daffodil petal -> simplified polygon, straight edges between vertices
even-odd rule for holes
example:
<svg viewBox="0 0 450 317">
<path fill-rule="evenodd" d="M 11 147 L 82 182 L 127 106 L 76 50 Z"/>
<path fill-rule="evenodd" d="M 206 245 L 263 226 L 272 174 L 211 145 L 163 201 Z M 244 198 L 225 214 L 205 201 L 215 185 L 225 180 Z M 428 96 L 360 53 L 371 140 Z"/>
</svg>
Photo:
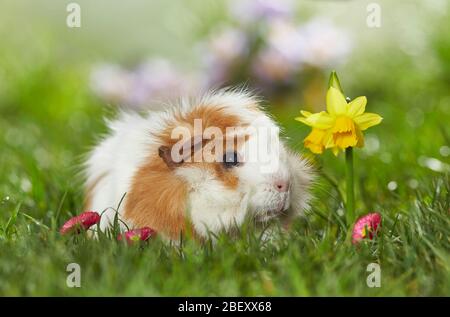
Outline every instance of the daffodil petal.
<svg viewBox="0 0 450 317">
<path fill-rule="evenodd" d="M 364 113 L 354 118 L 354 122 L 358 125 L 359 129 L 362 131 L 366 130 L 368 128 L 378 124 L 382 121 L 383 118 L 377 114 L 373 113 Z"/>
<path fill-rule="evenodd" d="M 312 153 L 317 154 L 322 154 L 323 152 L 323 147 L 321 145 L 310 143 L 305 143 L 304 146 L 309 149 Z"/>
<path fill-rule="evenodd" d="M 347 103 L 343 94 L 337 89 L 333 87 L 330 87 L 327 92 L 326 100 L 327 110 L 329 114 L 334 115 L 345 114 L 347 111 Z"/>
<path fill-rule="evenodd" d="M 304 123 L 306 125 L 311 126 L 311 123 L 306 119 L 308 118 L 302 117 L 298 117 L 294 118 L 294 120 Z"/>
<path fill-rule="evenodd" d="M 323 138 L 327 131 L 314 128 L 313 128 L 311 132 L 304 140 L 304 146 L 309 149 L 315 154 L 319 154 L 323 153 L 324 146 L 323 145 Z"/>
<path fill-rule="evenodd" d="M 311 114 L 310 116 L 306 117 L 298 117 L 294 119 L 298 121 L 299 121 L 309 126 L 320 129 L 328 129 L 332 127 L 334 122 L 334 119 L 329 115 L 326 112 L 322 111 L 323 112 Z"/>
<path fill-rule="evenodd" d="M 366 104 L 367 104 L 367 99 L 365 96 L 361 96 L 356 98 L 349 103 L 348 110 L 348 115 L 352 117 L 358 116 L 364 113 Z"/>
<path fill-rule="evenodd" d="M 308 117 L 312 115 L 312 113 L 307 111 L 301 110 L 300 112 L 304 117 Z"/>
<path fill-rule="evenodd" d="M 317 113 L 313 114 L 306 119 L 310 122 L 311 122 L 311 126 L 312 126 L 319 129 L 328 129 L 332 127 L 334 123 L 334 118 L 329 115 L 325 112 L 319 112 L 321 113 Z"/>
<path fill-rule="evenodd" d="M 323 143 L 326 149 L 335 147 L 335 144 L 333 138 L 333 133 L 332 135 L 331 131 L 327 131 L 326 135 L 324 136 Z"/>
<path fill-rule="evenodd" d="M 357 135 L 358 141 L 356 147 L 360 147 L 360 148 L 364 147 L 365 141 L 364 143 L 364 138 L 363 134 L 360 129 L 357 129 L 356 133 Z"/>
</svg>

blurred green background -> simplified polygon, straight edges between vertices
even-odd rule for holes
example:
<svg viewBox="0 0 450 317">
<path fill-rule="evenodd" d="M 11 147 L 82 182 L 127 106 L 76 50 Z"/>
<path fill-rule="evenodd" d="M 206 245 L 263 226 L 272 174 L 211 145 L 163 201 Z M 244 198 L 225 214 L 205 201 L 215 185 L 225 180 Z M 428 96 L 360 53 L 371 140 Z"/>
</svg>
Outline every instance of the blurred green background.
<svg viewBox="0 0 450 317">
<path fill-rule="evenodd" d="M 449 295 L 449 262 L 450 80 L 450 37 L 449 4 L 446 0 L 414 1 L 375 1 L 381 9 L 381 27 L 368 27 L 367 22 L 369 1 L 288 1 L 276 6 L 265 0 L 256 7 L 236 6 L 236 1 L 198 0 L 146 1 L 78 0 L 81 10 L 81 28 L 70 28 L 66 25 L 68 1 L 33 0 L 5 1 L 0 4 L 0 295 L 413 295 Z M 62 241 L 55 231 L 66 218 L 82 211 L 82 181 L 78 174 L 82 157 L 105 130 L 104 117 L 113 117 L 119 107 L 140 110 L 160 106 L 160 101 L 178 97 L 173 92 L 192 94 L 213 87 L 244 84 L 258 92 L 282 127 L 290 145 L 313 160 L 321 173 L 315 193 L 318 198 L 307 218 L 299 221 L 297 230 L 287 241 L 263 250 L 244 239 L 239 244 L 219 243 L 216 253 L 204 250 L 199 254 L 194 245 L 187 249 L 187 260 L 180 260 L 179 254 L 158 243 L 143 250 L 137 248 L 127 249 L 112 243 L 105 248 L 92 241 Z M 328 73 L 336 69 L 346 94 L 352 97 L 367 95 L 367 111 L 379 113 L 384 119 L 381 125 L 367 131 L 365 148 L 356 151 L 357 211 L 361 214 L 376 210 L 384 214 L 386 227 L 381 246 L 376 242 L 357 252 L 344 241 L 348 228 L 342 225 L 342 208 L 337 187 L 344 178 L 343 156 L 336 158 L 330 153 L 315 157 L 303 149 L 302 142 L 309 129 L 294 120 L 301 109 L 323 110 Z M 71 262 L 83 263 L 87 285 L 79 290 L 65 287 L 65 265 Z M 386 276 L 382 289 L 370 289 L 365 284 L 365 266 L 372 261 L 381 263 Z M 208 268 L 190 281 L 186 277 L 197 272 L 198 267 Z"/>
</svg>

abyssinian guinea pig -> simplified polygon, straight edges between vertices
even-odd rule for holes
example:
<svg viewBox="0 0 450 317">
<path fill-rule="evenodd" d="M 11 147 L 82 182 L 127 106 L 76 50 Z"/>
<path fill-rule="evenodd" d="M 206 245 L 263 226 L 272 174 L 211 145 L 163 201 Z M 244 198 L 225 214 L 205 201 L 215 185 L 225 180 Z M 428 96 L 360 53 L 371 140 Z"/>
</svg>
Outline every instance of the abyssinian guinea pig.
<svg viewBox="0 0 450 317">
<path fill-rule="evenodd" d="M 110 207 L 116 208 L 123 197 L 118 217 L 131 228 L 150 227 L 166 238 L 173 240 L 179 239 L 181 233 L 188 232 L 199 238 L 207 238 L 209 234 L 228 230 L 243 223 L 247 216 L 263 222 L 275 217 L 289 219 L 307 209 L 310 196 L 308 191 L 313 175 L 311 168 L 299 155 L 288 150 L 278 136 L 279 127 L 262 109 L 257 98 L 248 92 L 233 90 L 223 90 L 210 93 L 196 99 L 186 99 L 164 111 L 149 111 L 146 115 L 123 113 L 116 120 L 109 122 L 110 133 L 98 143 L 90 153 L 85 163 L 86 183 L 86 208 L 100 212 Z M 100 227 L 103 231 L 112 224 L 116 211 L 110 208 L 102 216 Z"/>
</svg>

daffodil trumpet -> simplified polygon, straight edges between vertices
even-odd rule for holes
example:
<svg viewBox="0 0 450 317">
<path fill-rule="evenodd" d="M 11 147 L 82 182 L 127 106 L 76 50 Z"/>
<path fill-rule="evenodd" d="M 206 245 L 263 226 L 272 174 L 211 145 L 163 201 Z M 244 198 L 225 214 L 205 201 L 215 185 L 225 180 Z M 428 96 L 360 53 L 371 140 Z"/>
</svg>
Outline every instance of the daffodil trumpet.
<svg viewBox="0 0 450 317">
<path fill-rule="evenodd" d="M 304 146 L 312 152 L 316 154 L 321 154 L 327 149 L 331 149 L 333 153 L 337 156 L 340 151 L 345 151 L 346 163 L 346 189 L 347 195 L 346 200 L 347 220 L 348 224 L 354 221 L 354 194 L 353 147 L 364 147 L 364 140 L 363 131 L 382 122 L 382 117 L 374 113 L 366 113 L 365 110 L 368 99 L 364 96 L 357 97 L 350 101 L 345 98 L 338 78 L 336 73 L 332 72 L 330 77 L 328 90 L 326 96 L 326 111 L 322 111 L 318 113 L 311 113 L 307 111 L 301 111 L 302 116 L 295 119 L 313 128 L 310 133 L 304 140 Z"/>
</svg>

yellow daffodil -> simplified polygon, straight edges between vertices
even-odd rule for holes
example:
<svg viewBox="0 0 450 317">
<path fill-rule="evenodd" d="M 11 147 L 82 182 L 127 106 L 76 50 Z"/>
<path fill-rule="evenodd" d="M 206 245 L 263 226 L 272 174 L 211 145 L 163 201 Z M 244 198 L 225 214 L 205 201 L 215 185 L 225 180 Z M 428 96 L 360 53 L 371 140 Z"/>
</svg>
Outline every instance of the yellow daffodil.
<svg viewBox="0 0 450 317">
<path fill-rule="evenodd" d="M 368 100 L 364 96 L 358 97 L 348 103 L 341 91 L 331 86 L 328 90 L 326 98 L 327 111 L 312 114 L 305 111 L 301 111 L 302 116 L 295 119 L 313 128 L 311 132 L 304 140 L 304 145 L 314 153 L 320 154 L 326 149 L 332 149 L 333 153 L 337 154 L 339 150 L 344 150 L 349 147 L 362 147 L 364 144 L 364 138 L 362 132 L 370 127 L 378 124 L 382 121 L 382 117 L 377 114 L 371 113 L 365 113 L 365 108 Z"/>
<path fill-rule="evenodd" d="M 355 212 L 354 177 L 353 160 L 353 147 L 364 147 L 364 137 L 362 132 L 372 126 L 379 124 L 382 120 L 380 115 L 372 113 L 365 113 L 365 108 L 368 100 L 364 96 L 358 97 L 347 103 L 337 75 L 334 70 L 330 75 L 326 100 L 326 111 L 322 111 L 318 113 L 312 113 L 305 111 L 301 111 L 302 116 L 294 119 L 312 127 L 310 134 L 304 139 L 304 145 L 314 153 L 318 154 L 322 153 L 326 149 L 331 149 L 336 156 L 340 150 L 345 151 L 346 181 L 346 198 L 345 202 L 346 214 L 346 220 L 348 224 L 353 223 Z"/>
</svg>

